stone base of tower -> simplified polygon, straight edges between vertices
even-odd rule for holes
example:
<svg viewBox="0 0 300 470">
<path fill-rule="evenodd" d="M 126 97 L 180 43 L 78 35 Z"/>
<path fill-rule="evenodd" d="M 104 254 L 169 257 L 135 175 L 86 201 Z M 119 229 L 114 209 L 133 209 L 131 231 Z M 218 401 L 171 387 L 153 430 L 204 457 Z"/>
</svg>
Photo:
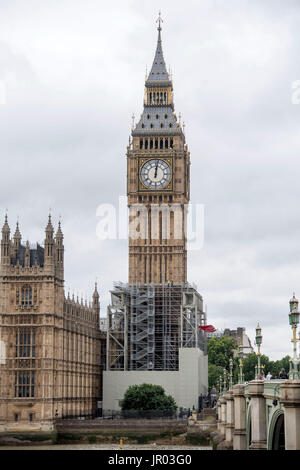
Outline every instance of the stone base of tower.
<svg viewBox="0 0 300 470">
<path fill-rule="evenodd" d="M 207 394 L 208 388 L 208 369 L 207 356 L 203 351 L 198 348 L 179 348 L 179 369 L 175 371 L 137 371 L 133 370 L 129 371 L 123 371 L 115 370 L 103 372 L 103 410 L 120 410 L 120 403 L 123 398 L 125 393 L 129 386 L 147 383 L 155 385 L 159 385 L 163 387 L 167 395 L 171 395 L 175 400 L 178 408 L 193 408 L 198 409 L 199 397 L 202 394 Z"/>
</svg>

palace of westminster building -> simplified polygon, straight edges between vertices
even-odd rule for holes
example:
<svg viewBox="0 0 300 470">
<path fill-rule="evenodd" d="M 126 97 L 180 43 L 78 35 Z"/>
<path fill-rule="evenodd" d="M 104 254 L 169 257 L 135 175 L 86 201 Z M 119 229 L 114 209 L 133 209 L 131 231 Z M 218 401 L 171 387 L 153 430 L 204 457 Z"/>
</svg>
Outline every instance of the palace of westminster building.
<svg viewBox="0 0 300 470">
<path fill-rule="evenodd" d="M 198 327 L 207 323 L 202 297 L 187 281 L 187 249 L 184 210 L 190 199 L 190 155 L 185 139 L 184 130 L 174 111 L 172 79 L 167 71 L 163 55 L 161 36 L 161 18 L 159 17 L 158 38 L 154 61 L 145 83 L 144 109 L 139 121 L 132 131 L 132 136 L 127 151 L 127 189 L 129 217 L 133 217 L 132 209 L 139 204 L 145 208 L 148 219 L 146 238 L 137 238 L 129 231 L 129 283 L 116 285 L 111 292 L 112 300 L 108 310 L 106 333 L 100 330 L 100 303 L 96 284 L 91 304 L 87 304 L 66 296 L 64 289 L 64 241 L 60 222 L 55 234 L 50 215 L 45 231 L 44 246 L 31 247 L 29 243 L 23 244 L 18 224 L 12 237 L 6 216 L 2 230 L 0 276 L 0 432 L 26 426 L 46 430 L 52 430 L 56 419 L 96 415 L 99 403 L 103 402 L 103 409 L 118 409 L 122 396 L 129 385 L 147 382 L 164 386 L 167 393 L 174 396 L 178 406 L 197 407 L 199 395 L 207 392 L 207 367 L 206 334 Z M 179 207 L 180 235 L 175 237 L 178 220 L 171 211 L 170 218 L 170 236 L 164 237 L 162 214 L 157 215 L 157 237 L 153 236 L 151 229 L 155 222 L 152 208 L 162 205 Z"/>
<path fill-rule="evenodd" d="M 45 232 L 44 246 L 37 245 L 33 250 L 28 242 L 23 246 L 18 224 L 11 240 L 7 216 L 2 230 L 0 280 L 0 332 L 1 348 L 0 371 L 0 429 L 8 430 L 15 427 L 20 423 L 38 423 L 41 430 L 51 430 L 54 418 L 94 415 L 100 395 L 100 338 L 99 319 L 100 311 L 99 296 L 96 285 L 90 306 L 64 295 L 64 250 L 63 235 L 60 224 L 55 235 L 50 216 Z"/>
</svg>

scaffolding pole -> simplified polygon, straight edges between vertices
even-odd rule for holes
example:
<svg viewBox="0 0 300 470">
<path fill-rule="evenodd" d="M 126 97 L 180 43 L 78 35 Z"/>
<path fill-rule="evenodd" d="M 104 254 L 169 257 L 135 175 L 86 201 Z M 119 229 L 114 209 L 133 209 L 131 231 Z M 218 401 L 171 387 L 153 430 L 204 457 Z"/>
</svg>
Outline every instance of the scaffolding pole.
<svg viewBox="0 0 300 470">
<path fill-rule="evenodd" d="M 107 370 L 179 370 L 179 348 L 201 348 L 206 354 L 206 334 L 198 327 L 206 323 L 206 315 L 204 311 L 202 298 L 193 285 L 187 283 L 175 285 L 169 284 L 140 284 L 130 285 L 122 283 L 116 283 L 111 293 L 112 301 L 108 309 L 107 348 Z"/>
</svg>

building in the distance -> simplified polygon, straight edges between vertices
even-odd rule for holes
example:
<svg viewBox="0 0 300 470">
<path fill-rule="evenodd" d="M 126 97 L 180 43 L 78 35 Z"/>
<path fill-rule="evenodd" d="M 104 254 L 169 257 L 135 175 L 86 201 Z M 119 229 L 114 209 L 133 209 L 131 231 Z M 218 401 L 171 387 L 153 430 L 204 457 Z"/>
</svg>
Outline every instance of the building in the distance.
<svg viewBox="0 0 300 470">
<path fill-rule="evenodd" d="M 246 329 L 243 327 L 237 327 L 237 329 L 235 330 L 231 330 L 227 328 L 224 331 L 223 335 L 234 339 L 236 344 L 241 347 L 241 351 L 242 351 L 244 356 L 254 352 L 254 350 L 251 344 L 251 342 L 247 334 L 246 333 Z"/>
<path fill-rule="evenodd" d="M 100 395 L 100 365 L 99 296 L 96 285 L 91 304 L 66 296 L 64 290 L 64 252 L 63 235 L 60 222 L 55 236 L 50 215 L 46 231 L 44 246 L 36 245 L 33 249 L 29 243 L 23 244 L 18 224 L 14 235 L 11 239 L 7 216 L 2 230 L 0 279 L 0 431 L 29 430 L 52 430 L 56 418 L 95 415 Z"/>
<path fill-rule="evenodd" d="M 247 334 L 246 333 L 246 329 L 243 327 L 239 327 L 235 330 L 231 330 L 227 328 L 223 330 L 221 330 L 217 329 L 216 331 L 211 333 L 207 333 L 207 338 L 220 338 L 223 336 L 229 337 L 234 339 L 235 343 L 240 347 L 243 354 L 245 356 L 249 354 L 254 352 L 254 350 L 251 344 L 251 342 Z M 239 350 L 237 350 L 235 354 L 237 354 Z"/>
</svg>

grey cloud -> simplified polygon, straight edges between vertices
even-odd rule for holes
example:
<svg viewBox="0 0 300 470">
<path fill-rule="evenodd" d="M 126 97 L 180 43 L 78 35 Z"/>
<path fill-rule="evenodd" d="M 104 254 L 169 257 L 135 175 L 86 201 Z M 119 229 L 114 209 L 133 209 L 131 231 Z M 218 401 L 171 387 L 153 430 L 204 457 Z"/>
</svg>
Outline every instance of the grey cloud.
<svg viewBox="0 0 300 470">
<path fill-rule="evenodd" d="M 176 113 L 183 112 L 192 164 L 192 202 L 205 204 L 205 242 L 203 250 L 189 254 L 189 280 L 196 283 L 208 306 L 209 322 L 219 327 L 245 326 L 252 332 L 259 318 L 265 329 L 264 349 L 275 358 L 282 356 L 279 344 L 283 335 L 282 355 L 289 352 L 288 302 L 291 292 L 299 287 L 299 199 L 299 119 L 300 107 L 291 103 L 291 82 L 300 78 L 299 57 L 299 23 L 300 9 L 298 1 L 256 0 L 250 2 L 231 0 L 224 2 L 190 1 L 184 16 L 182 2 L 166 0 L 163 7 L 163 48 L 167 64 L 172 64 L 175 92 Z M 9 73 L 15 78 L 7 82 L 8 98 L 7 106 L 0 106 L 0 156 L 3 164 L 0 176 L 0 224 L 7 206 L 12 230 L 18 214 L 23 237 L 43 241 L 49 207 L 52 207 L 55 223 L 62 214 L 66 251 L 66 287 L 91 295 L 96 275 L 99 280 L 101 296 L 101 312 L 104 316 L 114 280 L 127 281 L 127 242 L 118 240 L 102 242 L 96 237 L 96 209 L 100 203 L 117 203 L 118 197 L 126 192 L 126 152 L 132 112 L 138 117 L 142 111 L 145 69 L 153 60 L 156 38 L 155 19 L 160 6 L 159 2 L 117 1 L 112 4 L 94 1 L 36 2 L 11 2 L 1 2 L 0 32 L 0 80 Z"/>
</svg>

